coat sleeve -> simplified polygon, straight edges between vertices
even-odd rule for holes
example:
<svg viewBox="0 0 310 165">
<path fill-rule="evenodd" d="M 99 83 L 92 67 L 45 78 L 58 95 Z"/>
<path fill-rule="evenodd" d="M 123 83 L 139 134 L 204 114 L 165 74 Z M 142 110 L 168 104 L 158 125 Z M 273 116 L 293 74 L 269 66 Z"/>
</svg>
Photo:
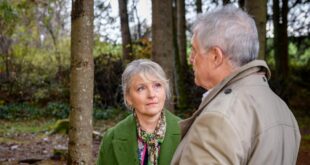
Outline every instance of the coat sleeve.
<svg viewBox="0 0 310 165">
<path fill-rule="evenodd" d="M 198 164 L 196 165 L 205 164 L 243 164 L 242 160 L 243 154 L 242 147 L 239 135 L 230 121 L 222 113 L 218 112 L 207 112 L 200 115 L 193 124 L 191 130 L 188 135 L 188 142 L 186 150 L 183 151 L 181 159 L 179 163 L 183 165 L 190 164 Z"/>
<path fill-rule="evenodd" d="M 114 164 L 116 159 L 113 151 L 112 145 L 113 133 L 113 129 L 109 129 L 104 135 L 101 141 L 101 142 L 100 146 L 97 160 L 96 165 L 103 165 Z"/>
</svg>

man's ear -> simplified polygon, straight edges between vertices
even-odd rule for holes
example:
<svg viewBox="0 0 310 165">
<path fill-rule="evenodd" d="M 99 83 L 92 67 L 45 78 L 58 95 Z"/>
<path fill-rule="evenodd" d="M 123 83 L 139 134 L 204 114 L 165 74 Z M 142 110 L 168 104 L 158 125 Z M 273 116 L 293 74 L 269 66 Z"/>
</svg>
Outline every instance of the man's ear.
<svg viewBox="0 0 310 165">
<path fill-rule="evenodd" d="M 222 63 L 223 65 L 224 59 L 224 54 L 222 50 L 218 47 L 213 47 L 212 50 L 213 55 L 212 58 L 213 56 L 213 61 L 215 65 L 215 67 L 217 67 L 221 65 Z"/>
</svg>

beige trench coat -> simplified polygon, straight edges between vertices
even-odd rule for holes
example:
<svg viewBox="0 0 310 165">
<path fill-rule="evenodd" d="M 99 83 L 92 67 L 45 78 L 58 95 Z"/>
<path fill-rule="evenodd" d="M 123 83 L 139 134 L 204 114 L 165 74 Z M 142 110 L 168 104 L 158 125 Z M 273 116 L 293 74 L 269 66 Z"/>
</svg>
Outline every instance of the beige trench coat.
<svg viewBox="0 0 310 165">
<path fill-rule="evenodd" d="M 295 118 L 290 110 L 287 106 L 269 87 L 267 80 L 270 76 L 270 71 L 264 61 L 256 60 L 242 67 L 215 87 L 210 92 L 203 100 L 197 111 L 190 118 L 180 122 L 182 136 L 182 140 L 177 149 L 172 160 L 171 164 L 176 165 L 200 165 L 204 164 L 241 165 L 247 164 L 260 165 L 292 165 L 296 163 L 300 142 L 300 132 Z"/>
</svg>

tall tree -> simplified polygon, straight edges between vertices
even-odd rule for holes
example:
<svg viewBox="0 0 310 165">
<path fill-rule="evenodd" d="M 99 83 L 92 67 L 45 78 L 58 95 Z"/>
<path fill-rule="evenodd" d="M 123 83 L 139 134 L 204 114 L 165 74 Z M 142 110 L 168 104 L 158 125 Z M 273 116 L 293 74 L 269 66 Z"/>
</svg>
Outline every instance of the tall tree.
<svg viewBox="0 0 310 165">
<path fill-rule="evenodd" d="M 123 61 L 126 63 L 132 60 L 132 44 L 130 32 L 128 21 L 127 3 L 127 0 L 118 0 L 119 4 L 119 11 L 121 27 L 122 43 Z"/>
<path fill-rule="evenodd" d="M 174 84 L 173 86 L 174 78 L 174 58 L 173 35 L 173 25 L 172 21 L 173 17 L 172 6 L 172 0 L 164 0 L 166 1 L 158 0 L 152 0 L 152 59 L 161 65 L 165 71 L 167 75 L 170 80 L 171 92 L 173 95 Z M 168 107 L 172 112 L 174 109 L 174 105 L 169 103 Z"/>
<path fill-rule="evenodd" d="M 11 46 L 12 46 L 13 40 L 11 37 L 13 34 L 14 30 L 17 25 L 18 18 L 17 11 L 15 8 L 15 3 L 11 4 L 6 0 L 4 0 L 0 2 L 0 57 L 2 57 L 4 64 L 5 65 L 0 66 L 0 70 L 5 70 L 5 77 L 4 75 L 5 80 L 9 81 L 11 80 L 12 64 Z M 3 69 L 2 66 L 6 66 Z"/>
<path fill-rule="evenodd" d="M 40 22 L 45 28 L 47 32 L 50 36 L 51 37 L 54 49 L 54 54 L 56 58 L 58 66 L 58 70 L 56 76 L 56 78 L 62 82 L 65 76 L 64 59 L 63 55 L 61 52 L 59 44 L 61 39 L 65 36 L 66 36 L 65 25 L 66 25 L 65 20 L 69 13 L 63 11 L 67 11 L 65 3 L 66 5 L 66 0 L 56 0 L 52 1 L 48 2 L 50 3 L 43 1 L 34 1 L 37 5 L 36 11 L 39 16 L 37 16 L 41 19 L 39 20 Z"/>
<path fill-rule="evenodd" d="M 92 132 L 93 128 L 92 126 L 93 88 L 94 84 L 93 81 L 94 77 L 93 48 L 93 21 L 94 17 L 93 10 L 93 0 L 78 0 L 72 1 L 71 28 L 71 64 L 70 87 L 70 106 L 71 110 L 69 118 L 69 153 L 68 164 L 92 164 Z"/>
<path fill-rule="evenodd" d="M 238 4 L 240 8 L 244 9 L 245 4 L 245 0 L 238 0 Z"/>
<path fill-rule="evenodd" d="M 202 13 L 202 0 L 196 0 L 195 4 L 196 2 L 196 12 L 198 13 Z"/>
<path fill-rule="evenodd" d="M 223 5 L 225 5 L 230 3 L 230 0 L 223 0 Z"/>
<path fill-rule="evenodd" d="M 187 60 L 186 43 L 186 27 L 185 10 L 185 0 L 177 0 L 177 34 L 179 54 L 180 57 L 179 58 L 181 66 L 185 69 L 187 69 L 188 63 L 187 65 Z"/>
<path fill-rule="evenodd" d="M 177 45 L 175 48 L 177 52 L 175 53 L 176 59 L 175 57 L 176 63 L 175 62 L 176 68 L 176 73 L 175 77 L 176 79 L 175 83 L 176 87 L 176 96 L 178 109 L 186 109 L 188 100 L 187 97 L 185 81 L 187 77 L 188 76 L 185 76 L 188 71 L 187 54 L 186 47 L 187 49 L 186 38 L 186 29 L 185 8 L 185 0 L 176 0 L 176 21 L 174 18 L 173 22 L 178 26 L 172 26 L 176 28 L 176 33 L 174 33 L 177 39 Z"/>
<path fill-rule="evenodd" d="M 267 13 L 267 1 L 265 0 L 255 1 L 245 0 L 245 9 L 249 14 L 253 16 L 257 27 L 259 38 L 260 49 L 259 50 L 259 54 L 258 58 L 261 59 L 265 59 L 266 32 Z"/>
<path fill-rule="evenodd" d="M 276 75 L 279 81 L 280 86 L 279 87 L 276 92 L 285 100 L 287 101 L 288 100 L 286 92 L 287 82 L 287 76 L 289 72 L 288 57 L 288 43 L 287 24 L 288 4 L 288 0 L 273 0 L 273 14 L 274 36 L 274 53 L 276 68 Z"/>
</svg>

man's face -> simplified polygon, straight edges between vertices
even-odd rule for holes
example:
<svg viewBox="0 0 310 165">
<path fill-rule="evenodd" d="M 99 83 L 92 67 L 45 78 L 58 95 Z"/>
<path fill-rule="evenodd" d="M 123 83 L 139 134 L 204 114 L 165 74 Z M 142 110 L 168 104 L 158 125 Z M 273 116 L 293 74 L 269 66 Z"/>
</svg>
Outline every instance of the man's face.
<svg viewBox="0 0 310 165">
<path fill-rule="evenodd" d="M 194 36 L 192 42 L 192 48 L 190 58 L 190 62 L 193 66 L 194 73 L 195 77 L 195 84 L 198 86 L 200 86 L 206 89 L 211 89 L 215 84 L 213 83 L 212 72 L 212 65 L 213 67 L 212 60 L 212 53 L 211 51 L 207 51 L 200 47 L 197 37 L 198 36 Z"/>
</svg>

